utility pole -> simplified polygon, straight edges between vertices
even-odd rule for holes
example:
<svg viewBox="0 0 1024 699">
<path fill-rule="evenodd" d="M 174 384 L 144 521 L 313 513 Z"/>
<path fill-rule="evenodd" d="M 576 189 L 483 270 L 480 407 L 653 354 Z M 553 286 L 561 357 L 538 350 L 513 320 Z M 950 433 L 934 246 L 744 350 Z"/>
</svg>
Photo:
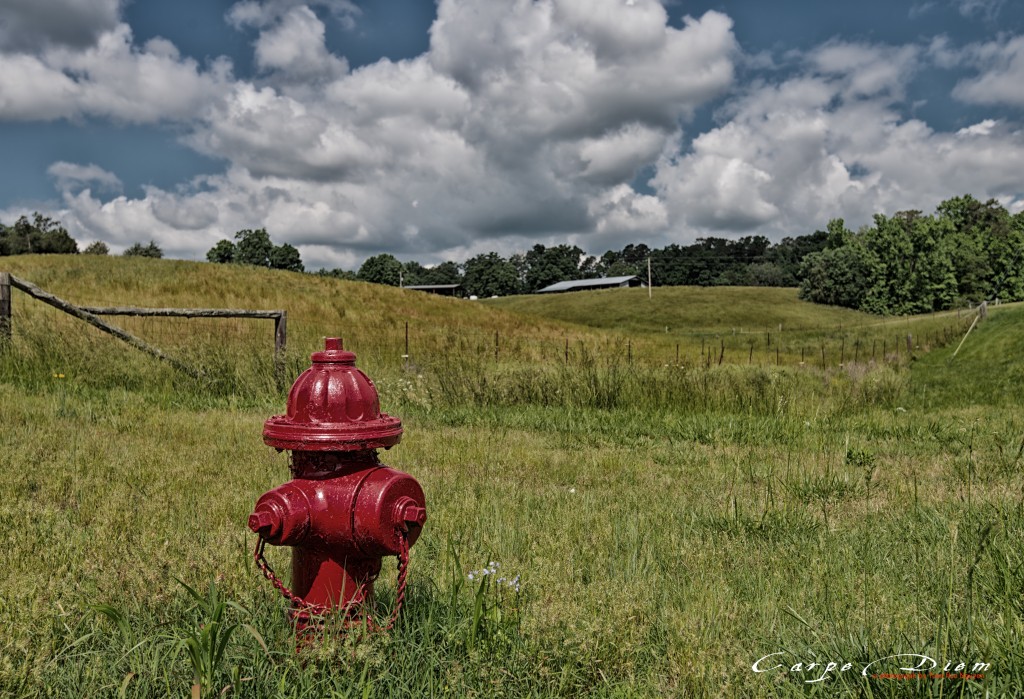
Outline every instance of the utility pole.
<svg viewBox="0 0 1024 699">
<path fill-rule="evenodd" d="M 400 270 L 399 274 L 400 278 L 400 288 L 404 288 L 404 281 L 403 272 Z"/>
</svg>

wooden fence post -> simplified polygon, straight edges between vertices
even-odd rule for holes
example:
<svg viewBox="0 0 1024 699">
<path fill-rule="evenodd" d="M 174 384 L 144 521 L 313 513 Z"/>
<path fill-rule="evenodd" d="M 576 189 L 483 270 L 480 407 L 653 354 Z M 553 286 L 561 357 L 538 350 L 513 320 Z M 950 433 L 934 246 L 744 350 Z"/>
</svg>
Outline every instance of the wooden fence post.
<svg viewBox="0 0 1024 699">
<path fill-rule="evenodd" d="M 284 355 L 287 344 L 287 311 L 282 311 L 275 319 L 275 324 L 274 331 L 275 335 L 274 358 L 275 373 L 278 390 L 284 390 L 286 381 Z"/>
<path fill-rule="evenodd" d="M 499 331 L 495 330 L 494 347 L 494 354 L 495 362 L 497 362 L 499 357 Z"/>
<path fill-rule="evenodd" d="M 10 274 L 6 272 L 0 272 L 0 346 L 10 341 L 12 337 L 12 320 L 11 291 Z"/>
</svg>

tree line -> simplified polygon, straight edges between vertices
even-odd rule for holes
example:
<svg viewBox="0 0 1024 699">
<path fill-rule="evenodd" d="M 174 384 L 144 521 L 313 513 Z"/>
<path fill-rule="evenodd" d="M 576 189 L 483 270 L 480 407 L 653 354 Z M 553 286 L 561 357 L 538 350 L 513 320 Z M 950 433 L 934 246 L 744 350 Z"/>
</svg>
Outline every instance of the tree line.
<svg viewBox="0 0 1024 699">
<path fill-rule="evenodd" d="M 6 226 L 0 221 L 0 256 L 28 254 L 78 254 L 79 250 L 77 242 L 60 222 L 36 212 L 30 220 L 27 216 L 21 216 L 12 226 Z M 163 258 L 163 250 L 151 240 L 148 244 L 135 243 L 127 248 L 121 255 L 129 257 L 134 256 L 156 258 Z M 96 241 L 87 246 L 81 253 L 96 255 L 109 255 L 109 248 L 103 241 Z"/>
<path fill-rule="evenodd" d="M 825 230 L 772 242 L 760 235 L 732 239 L 704 237 L 689 245 L 671 244 L 659 249 L 636 243 L 594 257 L 575 245 L 535 246 L 525 252 L 505 257 L 495 252 L 481 253 L 461 263 L 448 261 L 428 267 L 415 260 L 402 262 L 389 252 L 371 256 L 357 270 L 318 270 L 319 275 L 398 286 L 460 284 L 467 293 L 481 297 L 531 293 L 559 281 L 635 275 L 646 281 L 649 266 L 654 286 L 698 285 L 799 286 L 801 298 L 818 303 L 848 307 L 879 314 L 903 314 L 929 312 L 994 298 L 1010 301 L 1024 299 L 1024 212 L 1012 214 L 994 198 L 983 203 L 968 194 L 943 201 L 932 216 L 915 210 L 875 215 L 873 224 L 853 232 L 838 218 L 829 222 Z M 305 270 L 298 250 L 288 243 L 275 245 L 265 228 L 239 230 L 231 240 L 221 240 L 205 255 L 210 262 L 250 265 L 301 272 Z M 0 255 L 35 253 L 78 253 L 77 244 L 60 222 L 36 213 L 31 220 L 23 215 L 13 226 L 0 225 Z M 146 245 L 137 242 L 122 254 L 161 258 L 162 250 L 152 241 Z M 96 241 L 82 252 L 107 255 L 107 245 Z"/>
<path fill-rule="evenodd" d="M 1008 301 L 1024 300 L 1024 212 L 1011 214 L 995 199 L 983 203 L 968 194 L 943 201 L 932 216 L 916 210 L 898 212 L 891 216 L 875 214 L 873 224 L 852 233 L 839 218 L 828 223 L 824 249 L 806 255 L 800 269 L 800 297 L 813 302 L 848 307 L 879 314 L 909 314 L 945 310 L 961 304 L 997 299 Z"/>
<path fill-rule="evenodd" d="M 389 253 L 378 254 L 367 259 L 356 273 L 343 270 L 321 271 L 325 275 L 397 286 L 461 284 L 468 293 L 481 297 L 531 293 L 560 281 L 637 275 L 646 283 L 649 263 L 654 286 L 701 285 L 794 286 L 799 285 L 801 260 L 808 254 L 824 249 L 827 236 L 824 231 L 808 235 L 785 239 L 774 245 L 764 236 L 749 236 L 734 240 L 713 237 L 701 238 L 691 245 L 669 245 L 663 248 L 651 248 L 644 244 L 629 244 L 620 250 L 609 250 L 599 257 L 586 254 L 579 246 L 565 244 L 554 246 L 534 245 L 529 251 L 506 258 L 495 252 L 482 253 L 460 264 L 449 261 L 428 268 L 416 261 L 402 262 Z"/>
</svg>

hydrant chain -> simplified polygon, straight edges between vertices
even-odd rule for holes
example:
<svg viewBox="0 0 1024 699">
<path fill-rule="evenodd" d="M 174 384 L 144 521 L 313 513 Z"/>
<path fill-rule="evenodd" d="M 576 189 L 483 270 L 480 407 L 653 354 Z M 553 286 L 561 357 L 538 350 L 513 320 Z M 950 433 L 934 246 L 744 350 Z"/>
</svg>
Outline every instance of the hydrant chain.
<svg viewBox="0 0 1024 699">
<path fill-rule="evenodd" d="M 264 553 L 266 542 L 262 536 L 258 536 L 254 557 L 257 566 L 262 573 L 283 596 L 293 604 L 297 613 L 302 614 L 323 615 L 330 610 L 326 607 L 306 602 L 303 598 L 293 593 L 278 577 L 266 559 Z M 398 576 L 396 582 L 396 599 L 392 613 L 386 626 L 378 627 L 375 623 L 371 614 L 367 612 L 366 619 L 367 627 L 371 630 L 391 631 L 395 625 L 403 607 L 407 583 L 409 556 L 408 536 L 402 530 L 396 529 L 400 547 L 400 554 L 398 558 Z M 365 600 L 367 584 L 365 582 L 342 610 L 346 613 L 359 607 Z"/>
</svg>

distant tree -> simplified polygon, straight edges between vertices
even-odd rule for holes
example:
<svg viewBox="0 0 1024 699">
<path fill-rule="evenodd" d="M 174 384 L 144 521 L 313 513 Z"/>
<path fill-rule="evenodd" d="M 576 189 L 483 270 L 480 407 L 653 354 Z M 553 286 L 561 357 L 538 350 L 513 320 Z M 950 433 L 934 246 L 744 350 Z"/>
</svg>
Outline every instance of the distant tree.
<svg viewBox="0 0 1024 699">
<path fill-rule="evenodd" d="M 646 264 L 651 251 L 646 244 L 628 244 L 620 251 L 608 251 L 596 261 L 596 268 L 600 276 L 607 277 L 638 275 L 643 274 L 646 278 Z"/>
<path fill-rule="evenodd" d="M 293 246 L 287 243 L 278 246 L 274 246 L 270 256 L 270 267 L 274 269 L 278 269 L 297 272 L 303 272 L 304 268 L 299 251 Z"/>
<path fill-rule="evenodd" d="M 126 257 L 135 257 L 133 256 L 152 258 L 163 258 L 163 252 L 161 248 L 152 241 L 144 246 L 139 243 L 135 243 L 124 251 L 122 255 Z"/>
<path fill-rule="evenodd" d="M 78 254 L 77 244 L 60 222 L 35 212 L 31 221 L 26 216 L 22 216 L 10 227 L 0 225 L 0 255 L 35 254 Z"/>
<path fill-rule="evenodd" d="M 208 261 L 215 263 L 230 263 L 234 262 L 236 253 L 236 248 L 235 244 L 228 240 L 222 239 L 212 248 L 207 252 L 206 257 Z"/>
<path fill-rule="evenodd" d="M 801 271 L 802 282 L 800 288 L 800 297 L 811 302 L 859 309 L 864 299 L 876 283 L 880 271 L 878 263 L 864 246 L 859 244 L 849 244 L 836 248 L 830 248 L 805 256 Z"/>
<path fill-rule="evenodd" d="M 754 286 L 768 286 L 772 287 L 791 286 L 796 285 L 796 274 L 790 275 L 783 265 L 775 262 L 760 262 L 749 265 L 746 270 L 746 284 Z"/>
<path fill-rule="evenodd" d="M 216 263 L 233 263 L 302 272 L 304 268 L 299 251 L 293 246 L 287 243 L 277 246 L 273 244 L 265 228 L 258 229 L 244 229 L 236 232 L 234 236 L 237 244 L 223 238 L 207 252 L 206 257 L 208 261 Z"/>
<path fill-rule="evenodd" d="M 402 270 L 402 264 L 392 254 L 382 253 L 366 259 L 360 268 L 357 275 L 359 279 L 363 281 L 394 286 L 398 286 L 400 282 L 400 274 Z"/>
<path fill-rule="evenodd" d="M 236 241 L 233 262 L 262 267 L 270 267 L 274 246 L 265 228 L 245 229 L 236 232 L 235 237 Z"/>
<path fill-rule="evenodd" d="M 463 266 L 464 271 L 463 286 L 469 294 L 481 297 L 500 296 L 515 294 L 520 291 L 517 269 L 512 263 L 494 252 L 478 255 L 466 261 Z"/>
<path fill-rule="evenodd" d="M 355 281 L 359 280 L 357 273 L 352 271 L 337 268 L 337 269 L 328 270 L 324 269 L 318 270 L 315 274 L 318 276 Z"/>
<path fill-rule="evenodd" d="M 83 254 L 94 255 L 109 255 L 109 248 L 103 241 L 95 241 L 89 245 L 84 249 Z"/>
<path fill-rule="evenodd" d="M 461 272 L 458 264 L 451 261 L 446 261 L 426 270 L 425 271 L 423 284 L 458 284 L 463 281 Z"/>
<path fill-rule="evenodd" d="M 584 272 L 581 268 L 581 263 L 585 258 L 584 251 L 577 246 L 570 246 L 566 244 L 548 247 L 537 243 L 525 256 L 528 267 L 526 273 L 526 290 L 532 292 L 557 282 L 567 280 L 574 280 L 584 278 Z"/>
<path fill-rule="evenodd" d="M 794 237 L 786 237 L 779 243 L 772 246 L 766 251 L 765 258 L 766 263 L 774 265 L 782 272 L 777 284 L 763 284 L 775 286 L 797 286 L 800 281 L 800 266 L 803 259 L 808 254 L 822 250 L 827 246 L 828 233 L 824 231 L 817 231 L 812 234 Z"/>
<path fill-rule="evenodd" d="M 427 284 L 427 274 L 429 270 L 417 261 L 409 261 L 402 264 L 400 283 L 403 286 Z"/>
</svg>

